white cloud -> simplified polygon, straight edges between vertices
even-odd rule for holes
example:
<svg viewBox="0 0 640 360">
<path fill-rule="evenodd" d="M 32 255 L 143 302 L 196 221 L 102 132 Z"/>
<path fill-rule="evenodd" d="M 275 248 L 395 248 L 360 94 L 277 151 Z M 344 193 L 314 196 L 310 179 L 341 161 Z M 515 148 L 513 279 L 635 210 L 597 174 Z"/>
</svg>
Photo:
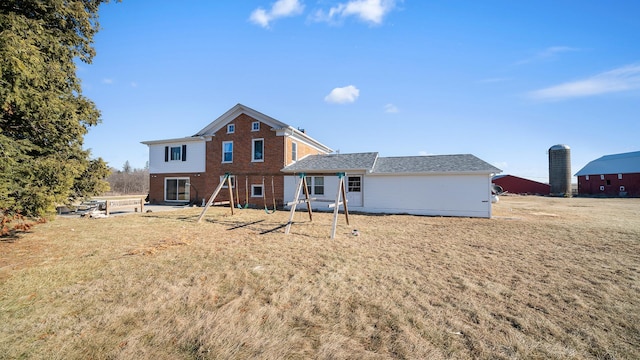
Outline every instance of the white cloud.
<svg viewBox="0 0 640 360">
<path fill-rule="evenodd" d="M 555 58 L 559 54 L 569 52 L 579 51 L 580 49 L 572 47 L 564 46 L 553 46 L 545 49 L 541 51 L 526 59 L 521 60 L 516 63 L 518 65 L 526 64 Z"/>
<path fill-rule="evenodd" d="M 336 6 L 332 7 L 326 12 L 322 10 L 318 10 L 312 18 L 317 21 L 334 22 L 336 18 L 345 18 L 351 16 L 355 16 L 361 20 L 371 24 L 378 25 L 382 23 L 384 17 L 391 11 L 396 8 L 397 2 L 402 0 L 351 0 L 345 3 L 341 3 Z"/>
<path fill-rule="evenodd" d="M 436 154 L 425 151 L 419 151 L 418 154 L 420 156 L 431 156 Z"/>
<path fill-rule="evenodd" d="M 277 0 L 268 11 L 260 7 L 253 11 L 250 16 L 250 21 L 265 28 L 269 28 L 271 22 L 279 18 L 298 15 L 303 12 L 304 6 L 299 0 Z"/>
<path fill-rule="evenodd" d="M 101 81 L 105 84 L 109 84 L 109 85 L 114 83 L 114 80 L 110 78 L 105 78 Z"/>
<path fill-rule="evenodd" d="M 530 92 L 528 96 L 533 99 L 542 100 L 559 100 L 571 98 L 584 97 L 616 92 L 628 91 L 638 89 L 640 89 L 640 64 L 631 64 L 581 80 L 569 82 Z"/>
<path fill-rule="evenodd" d="M 138 87 L 138 84 L 136 82 L 132 82 L 131 81 L 130 86 L 134 88 Z"/>
<path fill-rule="evenodd" d="M 355 102 L 359 95 L 360 90 L 353 85 L 349 85 L 344 87 L 339 88 L 335 88 L 323 99 L 329 103 L 336 103 L 338 104 L 351 103 Z"/>
<path fill-rule="evenodd" d="M 389 104 L 391 103 L 387 104 L 384 107 L 386 113 L 398 113 L 399 111 L 397 107 L 393 104 Z"/>
</svg>

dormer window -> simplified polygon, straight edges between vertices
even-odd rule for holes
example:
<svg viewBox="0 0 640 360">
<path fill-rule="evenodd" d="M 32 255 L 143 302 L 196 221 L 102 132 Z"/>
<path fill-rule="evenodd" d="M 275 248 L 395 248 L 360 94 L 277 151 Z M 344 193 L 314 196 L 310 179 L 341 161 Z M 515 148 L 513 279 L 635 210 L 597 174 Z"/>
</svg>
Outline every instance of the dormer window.
<svg viewBox="0 0 640 360">
<path fill-rule="evenodd" d="M 254 121 L 256 122 L 252 122 L 252 131 L 259 131 L 260 129 L 260 122 L 258 121 Z"/>
<path fill-rule="evenodd" d="M 233 124 L 228 124 L 227 127 L 227 133 L 230 134 L 235 132 L 235 125 Z"/>
</svg>

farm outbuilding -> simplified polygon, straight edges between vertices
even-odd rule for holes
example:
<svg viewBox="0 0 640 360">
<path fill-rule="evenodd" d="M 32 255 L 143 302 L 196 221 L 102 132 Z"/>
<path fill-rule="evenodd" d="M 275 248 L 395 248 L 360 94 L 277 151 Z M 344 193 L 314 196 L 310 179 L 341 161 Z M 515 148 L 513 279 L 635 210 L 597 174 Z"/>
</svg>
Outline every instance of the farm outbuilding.
<svg viewBox="0 0 640 360">
<path fill-rule="evenodd" d="M 640 151 L 608 155 L 599 158 L 590 162 L 575 174 L 578 179 L 578 195 L 592 196 L 633 197 L 640 197 Z"/>
<path fill-rule="evenodd" d="M 345 174 L 347 187 L 348 210 L 372 213 L 412 214 L 419 215 L 476 217 L 491 218 L 491 177 L 501 170 L 470 154 L 396 157 L 379 157 L 377 152 L 365 153 L 316 155 L 312 155 L 286 167 L 282 171 L 290 176 L 285 177 L 285 199 L 289 201 L 295 198 L 296 180 L 302 174 L 307 177 L 308 190 L 311 196 L 319 200 L 331 201 L 336 198 L 339 178 L 334 174 Z M 319 210 L 327 208 L 327 203 L 312 203 L 312 208 Z"/>
<path fill-rule="evenodd" d="M 550 195 L 550 185 L 543 183 L 511 175 L 496 175 L 493 179 L 493 183 L 501 187 L 503 191 L 514 194 L 533 195 Z"/>
</svg>

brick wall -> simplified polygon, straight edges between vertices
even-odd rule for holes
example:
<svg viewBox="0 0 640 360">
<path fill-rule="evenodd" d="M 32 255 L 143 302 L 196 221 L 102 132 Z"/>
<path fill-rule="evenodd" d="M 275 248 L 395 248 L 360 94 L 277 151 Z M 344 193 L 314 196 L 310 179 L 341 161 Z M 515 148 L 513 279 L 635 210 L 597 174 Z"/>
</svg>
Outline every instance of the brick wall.
<svg viewBox="0 0 640 360">
<path fill-rule="evenodd" d="M 297 143 L 297 159 L 312 154 L 319 154 L 318 150 L 300 141 L 296 141 L 286 136 L 277 136 L 275 131 L 268 125 L 261 123 L 258 131 L 252 131 L 252 124 L 257 120 L 245 114 L 241 114 L 217 131 L 211 139 L 206 142 L 206 150 L 205 173 L 188 173 L 150 174 L 149 202 L 157 204 L 164 202 L 165 178 L 171 177 L 188 178 L 192 185 L 190 189 L 190 202 L 200 204 L 203 198 L 207 201 L 219 184 L 221 176 L 228 172 L 235 176 L 237 184 L 233 191 L 234 201 L 243 205 L 247 203 L 254 207 L 261 207 L 265 206 L 265 200 L 261 197 L 252 197 L 251 185 L 264 185 L 264 190 L 266 197 L 266 203 L 269 208 L 273 207 L 274 195 L 278 207 L 283 206 L 284 190 L 284 177 L 280 171 L 284 167 L 291 163 L 292 141 Z M 252 161 L 253 153 L 253 139 L 264 139 L 264 151 L 263 162 Z M 227 141 L 233 141 L 233 163 L 222 163 L 222 144 Z M 217 197 L 215 201 L 224 201 L 229 200 L 229 194 L 227 189 L 223 188 Z M 227 124 L 232 124 L 236 127 L 233 133 L 228 133 Z"/>
</svg>

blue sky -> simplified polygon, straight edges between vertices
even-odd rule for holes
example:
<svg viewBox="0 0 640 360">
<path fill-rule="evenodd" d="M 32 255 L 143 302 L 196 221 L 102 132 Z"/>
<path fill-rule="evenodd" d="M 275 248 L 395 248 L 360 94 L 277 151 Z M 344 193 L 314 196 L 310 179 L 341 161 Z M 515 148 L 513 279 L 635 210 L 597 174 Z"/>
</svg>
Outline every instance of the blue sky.
<svg viewBox="0 0 640 360">
<path fill-rule="evenodd" d="M 477 1 L 431 0 L 215 0 L 166 1 L 128 0 L 100 7 L 101 30 L 95 38 L 96 56 L 92 64 L 78 64 L 84 95 L 95 101 L 102 114 L 102 124 L 89 130 L 84 146 L 116 168 L 127 162 L 140 169 L 148 159 L 148 149 L 141 141 L 191 136 L 239 102 L 291 125 L 306 129 L 309 135 L 343 153 L 377 151 L 383 156 L 471 153 L 511 174 L 543 182 L 548 181 L 548 149 L 557 143 L 571 146 L 572 173 L 602 155 L 640 150 L 640 1 L 546 0 L 528 1 L 496 0 Z"/>
</svg>

